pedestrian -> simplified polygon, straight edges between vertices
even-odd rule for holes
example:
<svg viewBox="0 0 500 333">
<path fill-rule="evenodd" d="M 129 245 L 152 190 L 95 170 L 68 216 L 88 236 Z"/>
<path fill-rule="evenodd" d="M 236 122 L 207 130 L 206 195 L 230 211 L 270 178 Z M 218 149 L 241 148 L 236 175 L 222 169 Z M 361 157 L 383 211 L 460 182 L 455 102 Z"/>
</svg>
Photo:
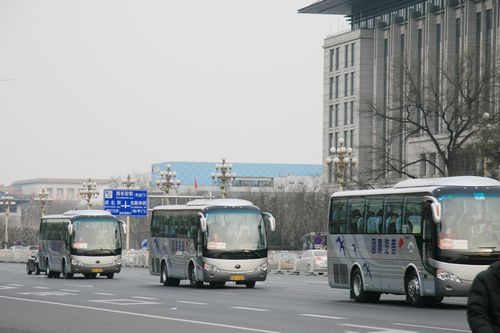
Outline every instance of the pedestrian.
<svg viewBox="0 0 500 333">
<path fill-rule="evenodd" d="M 470 289 L 467 307 L 467 316 L 469 325 L 473 333 L 500 333 L 500 260 L 491 265 L 488 269 L 478 274 L 474 280 Z"/>
</svg>

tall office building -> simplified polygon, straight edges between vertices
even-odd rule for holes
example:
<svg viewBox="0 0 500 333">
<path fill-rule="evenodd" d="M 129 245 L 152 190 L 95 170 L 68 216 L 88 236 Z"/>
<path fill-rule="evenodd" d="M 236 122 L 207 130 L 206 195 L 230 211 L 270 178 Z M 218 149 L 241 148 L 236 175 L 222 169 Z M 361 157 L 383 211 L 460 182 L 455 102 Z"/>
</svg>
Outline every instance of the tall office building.
<svg viewBox="0 0 500 333">
<path fill-rule="evenodd" d="M 496 49 L 498 41 L 499 13 L 499 0 L 321 0 L 299 10 L 299 13 L 342 15 L 347 17 L 351 25 L 351 31 L 328 36 L 324 43 L 324 64 L 323 155 L 324 161 L 330 154 L 329 147 L 337 147 L 339 138 L 344 138 L 346 145 L 354 148 L 355 154 L 359 159 L 358 171 L 361 182 L 393 183 L 405 175 L 391 171 L 390 165 L 397 167 L 406 166 L 405 171 L 412 175 L 423 177 L 439 176 L 439 168 L 444 169 L 443 162 L 428 135 L 397 129 L 402 125 L 388 119 L 393 113 L 405 109 L 402 105 L 409 95 L 409 80 L 416 80 L 420 84 L 426 84 L 446 104 L 449 90 L 444 75 L 450 73 L 443 70 L 453 68 L 460 73 L 462 57 L 474 55 L 472 72 L 483 73 L 494 70 Z M 446 124 L 437 114 L 430 123 L 424 125 L 431 127 L 439 143 L 446 144 Z M 480 166 L 480 159 L 465 161 L 465 157 L 456 161 L 463 164 L 462 169 L 464 174 L 477 173 Z M 488 100 L 494 102 L 499 96 L 492 82 L 488 82 L 480 92 Z M 324 168 L 323 180 L 333 188 L 335 183 L 331 168 Z M 417 111 L 412 121 L 424 123 L 424 117 Z M 496 107 L 491 111 L 491 103 L 482 107 L 481 112 L 498 112 Z M 377 117 L 375 113 L 382 113 L 388 117 Z"/>
</svg>

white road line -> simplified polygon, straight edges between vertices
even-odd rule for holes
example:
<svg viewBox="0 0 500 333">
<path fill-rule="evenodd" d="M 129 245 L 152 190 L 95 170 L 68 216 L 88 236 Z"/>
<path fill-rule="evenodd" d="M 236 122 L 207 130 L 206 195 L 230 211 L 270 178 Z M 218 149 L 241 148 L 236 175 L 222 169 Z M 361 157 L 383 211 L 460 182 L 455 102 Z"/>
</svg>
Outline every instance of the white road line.
<svg viewBox="0 0 500 333">
<path fill-rule="evenodd" d="M 44 289 L 45 290 L 50 289 L 50 287 L 36 286 L 32 288 L 37 289 Z"/>
<path fill-rule="evenodd" d="M 202 305 L 207 305 L 208 303 L 199 302 L 185 301 L 177 301 L 175 302 L 187 304 Z"/>
<path fill-rule="evenodd" d="M 24 285 L 18 284 L 7 284 L 10 286 L 19 287 L 23 286 Z"/>
<path fill-rule="evenodd" d="M 393 325 L 404 326 L 420 328 L 434 329 L 450 331 L 459 332 L 472 332 L 469 330 L 456 329 L 450 328 L 438 327 L 428 326 L 418 325 L 399 323 L 393 323 Z"/>
<path fill-rule="evenodd" d="M 80 290 L 68 289 L 61 289 L 61 291 L 68 292 L 80 292 Z"/>
<path fill-rule="evenodd" d="M 240 307 L 234 306 L 230 308 L 241 310 L 255 311 L 264 312 L 269 311 L 268 309 L 254 308 L 244 307 Z"/>
<path fill-rule="evenodd" d="M 341 320 L 348 319 L 344 317 L 328 316 L 324 315 L 308 314 L 299 314 L 300 316 L 313 317 L 329 319 Z"/>
<path fill-rule="evenodd" d="M 381 332 L 378 333 L 419 333 L 414 331 L 398 330 L 391 328 L 376 327 L 370 326 L 361 325 L 347 324 L 337 324 L 340 326 L 354 327 L 361 328 L 371 329 L 376 330 Z"/>
<path fill-rule="evenodd" d="M 157 300 L 158 298 L 147 297 L 137 296 L 131 296 L 131 298 L 138 299 L 153 300 Z"/>
<path fill-rule="evenodd" d="M 7 299 L 29 302 L 47 304 L 91 310 L 121 314 L 125 315 L 157 319 L 170 321 L 174 321 L 192 324 L 227 328 L 244 331 L 248 331 L 266 333 L 278 333 L 280 332 L 261 329 L 239 326 L 209 322 L 200 321 L 155 315 L 146 314 L 126 311 L 115 310 L 103 308 L 94 307 L 63 303 L 47 301 L 29 299 L 14 297 L 4 296 L 0 295 L 0 298 Z"/>
<path fill-rule="evenodd" d="M 70 286 L 84 288 L 92 288 L 95 286 L 93 285 L 86 285 L 70 284 L 63 284 L 66 286 Z"/>
<path fill-rule="evenodd" d="M 110 293 L 94 292 L 92 293 L 96 295 L 109 296 L 114 296 L 117 294 Z"/>
</svg>

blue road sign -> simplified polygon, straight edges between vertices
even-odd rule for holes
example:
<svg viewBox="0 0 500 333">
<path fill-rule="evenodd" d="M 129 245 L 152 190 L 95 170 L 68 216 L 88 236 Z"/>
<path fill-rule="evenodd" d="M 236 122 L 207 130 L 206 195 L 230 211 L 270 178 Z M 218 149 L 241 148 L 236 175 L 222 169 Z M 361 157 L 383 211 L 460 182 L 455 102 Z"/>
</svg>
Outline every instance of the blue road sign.
<svg viewBox="0 0 500 333">
<path fill-rule="evenodd" d="M 148 207 L 147 204 L 147 191 L 143 190 L 120 190 L 110 189 L 108 190 L 104 190 L 104 209 L 114 215 L 121 216 L 146 216 Z"/>
</svg>

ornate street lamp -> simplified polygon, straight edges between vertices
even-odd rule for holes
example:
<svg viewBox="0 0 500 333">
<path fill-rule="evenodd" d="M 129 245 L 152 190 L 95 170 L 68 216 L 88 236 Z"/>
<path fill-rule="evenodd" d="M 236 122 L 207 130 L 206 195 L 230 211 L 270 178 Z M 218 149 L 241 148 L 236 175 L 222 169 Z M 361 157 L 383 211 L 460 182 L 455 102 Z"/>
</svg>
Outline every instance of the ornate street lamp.
<svg viewBox="0 0 500 333">
<path fill-rule="evenodd" d="M 46 213 L 46 205 L 52 202 L 52 200 L 53 199 L 49 198 L 49 194 L 46 190 L 45 188 L 42 188 L 41 192 L 37 194 L 34 200 L 39 202 L 40 203 L 42 216 L 44 216 Z"/>
<path fill-rule="evenodd" d="M 232 163 L 226 163 L 226 161 L 223 157 L 222 162 L 215 165 L 216 173 L 212 173 L 211 176 L 212 179 L 215 184 L 218 184 L 221 190 L 221 194 L 222 198 L 227 198 L 227 190 L 228 186 L 232 184 L 236 178 L 236 174 L 232 172 Z"/>
<path fill-rule="evenodd" d="M 83 182 L 83 189 L 79 189 L 79 194 L 87 203 L 87 209 L 91 209 L 92 205 L 91 200 L 97 198 L 99 194 L 99 191 L 97 190 L 97 186 L 96 182 L 91 182 L 93 181 L 89 178 L 87 182 Z"/>
<path fill-rule="evenodd" d="M 330 151 L 332 154 L 326 159 L 326 163 L 329 167 L 333 164 L 333 171 L 339 185 L 339 191 L 343 191 L 345 186 L 345 178 L 346 172 L 351 165 L 354 166 L 357 164 L 357 158 L 353 156 L 353 149 L 350 147 L 346 148 L 344 145 L 344 139 L 340 138 L 338 141 L 339 148 L 331 147 Z"/>
<path fill-rule="evenodd" d="M 5 229 L 4 244 L 5 248 L 7 248 L 8 242 L 8 221 L 10 213 L 10 207 L 16 204 L 16 202 L 14 201 L 12 196 L 8 195 L 7 191 L 4 196 L 0 198 L 0 205 L 5 207 Z"/>
<path fill-rule="evenodd" d="M 171 165 L 167 163 L 165 171 L 161 171 L 160 174 L 161 179 L 157 180 L 157 185 L 167 196 L 167 205 L 169 204 L 169 200 L 168 195 L 169 193 L 172 189 L 177 191 L 181 183 L 180 180 L 176 180 L 176 172 L 171 169 Z"/>
<path fill-rule="evenodd" d="M 122 187 L 126 189 L 130 189 L 135 186 L 136 182 L 135 180 L 131 178 L 130 174 L 128 174 L 126 179 L 124 180 L 122 180 Z M 126 238 L 126 249 L 129 250 L 130 248 L 130 217 L 131 216 L 127 215 L 126 220 L 127 229 Z"/>
</svg>

